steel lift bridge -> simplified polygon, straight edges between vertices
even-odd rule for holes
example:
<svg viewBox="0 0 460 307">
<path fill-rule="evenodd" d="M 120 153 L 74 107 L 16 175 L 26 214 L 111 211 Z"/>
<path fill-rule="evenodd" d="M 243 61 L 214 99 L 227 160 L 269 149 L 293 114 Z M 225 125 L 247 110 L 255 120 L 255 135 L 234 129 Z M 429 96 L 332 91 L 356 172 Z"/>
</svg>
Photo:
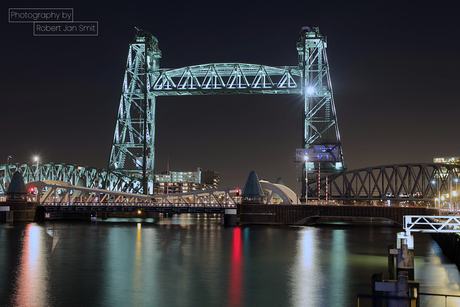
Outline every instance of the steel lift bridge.
<svg viewBox="0 0 460 307">
<path fill-rule="evenodd" d="M 213 63 L 172 69 L 160 68 L 159 61 L 162 55 L 158 47 L 158 40 L 150 33 L 137 29 L 134 42 L 130 43 L 118 113 L 109 161 L 108 171 L 114 174 L 123 174 L 138 182 L 138 191 L 145 194 L 153 194 L 155 147 L 155 107 L 157 97 L 164 96 L 199 95 L 260 94 L 293 94 L 302 96 L 304 108 L 302 148 L 309 149 L 326 154 L 324 160 L 318 160 L 313 166 L 310 161 L 309 170 L 313 173 L 321 165 L 323 171 L 341 171 L 344 164 L 336 113 L 326 51 L 326 38 L 321 35 L 318 28 L 303 27 L 297 44 L 298 60 L 297 66 L 274 67 L 257 64 L 233 63 Z M 306 189 L 305 171 L 306 163 L 303 163 L 302 181 L 304 194 Z M 110 182 L 106 189 L 117 188 Z"/>
<path fill-rule="evenodd" d="M 302 191 L 301 200 L 305 199 L 306 181 L 306 166 L 308 166 L 308 191 L 309 200 L 324 198 L 328 188 L 329 197 L 336 200 L 431 201 L 438 197 L 438 207 L 441 194 L 451 194 L 460 181 L 460 165 L 453 165 L 437 163 L 384 165 L 354 170 L 345 170 L 326 50 L 327 45 L 326 38 L 321 35 L 318 28 L 302 27 L 297 45 L 298 59 L 297 66 L 272 67 L 258 64 L 228 63 L 213 63 L 174 69 L 160 68 L 159 63 L 161 56 L 157 39 L 149 33 L 137 30 L 134 41 L 130 43 L 108 168 L 102 169 L 71 164 L 45 163 L 14 164 L 0 165 L 0 194 L 4 194 L 13 173 L 20 170 L 26 183 L 44 180 L 62 181 L 75 186 L 130 193 L 153 193 L 155 146 L 155 105 L 157 96 L 251 94 L 296 94 L 303 102 L 303 131 L 301 155 L 302 169 Z M 305 162 L 303 155 L 308 156 L 310 162 Z M 317 176 L 320 166 L 322 177 Z M 329 174 L 326 186 L 325 174 Z"/>
</svg>

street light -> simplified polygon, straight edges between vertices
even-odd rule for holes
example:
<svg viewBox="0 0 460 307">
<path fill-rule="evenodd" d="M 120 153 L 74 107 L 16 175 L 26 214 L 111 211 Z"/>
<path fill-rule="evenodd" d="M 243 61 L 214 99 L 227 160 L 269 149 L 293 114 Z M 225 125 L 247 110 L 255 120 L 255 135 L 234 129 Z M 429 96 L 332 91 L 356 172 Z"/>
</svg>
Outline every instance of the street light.
<svg viewBox="0 0 460 307">
<path fill-rule="evenodd" d="M 438 201 L 438 215 L 441 216 L 441 198 L 439 186 L 439 180 L 433 180 L 430 182 L 434 185 L 435 183 L 438 191 L 438 198 L 435 198 L 435 204 L 437 199 Z"/>
<path fill-rule="evenodd" d="M 9 165 L 9 161 L 12 157 L 10 154 L 7 158 L 6 173 L 6 188 L 10 187 L 9 186 L 10 181 L 11 179 Z"/>
<path fill-rule="evenodd" d="M 457 211 L 458 207 L 457 209 L 457 200 L 458 190 L 458 186 L 459 178 L 455 178 L 453 179 L 456 185 L 455 187 L 455 191 L 453 191 L 453 196 L 455 196 L 454 206 L 453 206 L 455 211 Z"/>
<path fill-rule="evenodd" d="M 308 86 L 306 89 L 307 96 L 308 95 L 313 95 L 315 92 L 315 88 L 312 86 Z"/>
<path fill-rule="evenodd" d="M 308 156 L 304 156 L 305 164 L 305 179 L 306 183 L 305 192 L 305 196 L 306 204 L 308 204 Z"/>
<path fill-rule="evenodd" d="M 39 157 L 37 156 L 35 156 L 34 159 L 35 162 L 37 162 L 37 171 L 36 169 L 37 174 L 37 178 L 38 180 L 36 181 L 40 181 L 40 179 L 39 174 L 40 176 L 39 169 Z"/>
</svg>

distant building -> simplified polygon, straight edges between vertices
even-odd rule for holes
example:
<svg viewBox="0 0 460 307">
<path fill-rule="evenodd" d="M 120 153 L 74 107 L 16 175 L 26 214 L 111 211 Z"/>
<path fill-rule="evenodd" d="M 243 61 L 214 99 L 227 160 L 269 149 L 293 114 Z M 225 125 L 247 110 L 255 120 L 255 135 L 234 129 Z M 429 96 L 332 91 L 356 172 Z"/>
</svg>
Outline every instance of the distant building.
<svg viewBox="0 0 460 307">
<path fill-rule="evenodd" d="M 455 165 L 460 165 L 460 157 L 445 157 L 441 158 L 435 158 L 433 159 L 434 163 L 441 163 Z M 439 178 L 439 176 L 446 176 L 447 171 L 448 170 L 444 168 L 440 170 L 440 173 L 436 174 L 435 175 L 435 179 Z M 457 180 L 460 173 L 460 168 L 458 167 L 456 167 L 452 169 L 452 171 L 457 177 L 455 180 Z"/>
<path fill-rule="evenodd" d="M 433 161 L 435 163 L 455 164 L 460 164 L 460 157 L 444 157 L 442 158 L 434 158 Z"/>
<path fill-rule="evenodd" d="M 172 171 L 168 173 L 158 174 L 155 175 L 154 186 L 154 194 L 162 194 L 185 193 L 195 191 L 213 189 L 219 188 L 220 184 L 220 178 L 218 172 L 212 171 L 202 171 L 200 167 L 194 172 L 180 172 Z"/>
</svg>

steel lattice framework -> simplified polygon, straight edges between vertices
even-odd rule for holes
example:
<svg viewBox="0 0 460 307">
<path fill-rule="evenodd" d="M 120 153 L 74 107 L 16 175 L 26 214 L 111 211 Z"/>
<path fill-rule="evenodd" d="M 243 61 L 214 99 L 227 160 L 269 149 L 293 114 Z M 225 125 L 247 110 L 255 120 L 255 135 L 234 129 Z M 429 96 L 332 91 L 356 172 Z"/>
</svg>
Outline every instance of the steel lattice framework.
<svg viewBox="0 0 460 307">
<path fill-rule="evenodd" d="M 150 89 L 158 78 L 159 72 L 159 61 L 162 52 L 158 49 L 158 40 L 149 33 L 146 32 L 135 36 L 135 42 L 130 44 L 124 78 L 111 152 L 109 160 L 108 170 L 117 170 L 119 174 L 132 175 L 138 175 L 141 168 L 143 176 L 142 190 L 147 191 L 147 177 L 153 178 L 155 148 L 154 144 L 155 132 L 155 109 L 156 97 Z"/>
<path fill-rule="evenodd" d="M 152 89 L 157 96 L 190 95 L 212 95 L 245 94 L 300 94 L 301 92 L 299 85 L 301 73 L 297 67 L 273 67 L 261 65 L 238 63 L 214 63 L 160 71 L 160 74 Z"/>
<path fill-rule="evenodd" d="M 30 164 L 18 164 L 0 165 L 0 194 L 5 194 L 13 173 L 19 171 L 22 175 L 26 184 L 30 182 L 47 180 L 60 181 L 76 186 L 100 189 L 106 189 L 114 191 L 119 191 L 133 193 L 138 193 L 141 189 L 141 183 L 137 177 L 133 176 L 126 176 L 111 172 L 104 169 L 82 166 L 71 164 L 61 164 L 53 163 L 41 164 L 38 168 L 34 162 Z"/>
<path fill-rule="evenodd" d="M 328 191 L 330 198 L 338 200 L 377 200 L 414 201 L 432 201 L 437 197 L 438 193 L 445 194 L 452 190 L 452 184 L 459 176 L 459 165 L 432 163 L 426 163 L 422 164 L 407 164 L 387 165 L 346 171 L 328 176 Z M 309 179 L 309 196 L 314 197 L 318 195 L 317 179 Z M 322 183 L 320 195 L 324 197 L 326 193 L 324 184 Z M 325 183 L 325 176 L 320 181 Z"/>
<path fill-rule="evenodd" d="M 142 175 L 142 190 L 152 192 L 148 179 L 153 178 L 155 150 L 155 105 L 157 96 L 255 94 L 296 94 L 303 98 L 304 111 L 302 148 L 313 148 L 314 144 L 320 144 L 329 150 L 340 153 L 333 160 L 343 166 L 343 157 L 332 90 L 332 86 L 326 52 L 326 39 L 320 33 L 318 28 L 303 27 L 297 44 L 298 58 L 298 66 L 271 67 L 263 65 L 239 63 L 215 63 L 185 67 L 176 69 L 159 68 L 161 52 L 158 48 L 158 41 L 152 34 L 138 30 L 134 42 L 130 44 L 122 91 L 115 130 L 109 162 L 109 171 L 120 173 Z M 335 166 L 323 165 L 324 170 L 336 170 Z M 312 169 L 317 169 L 318 163 Z"/>
<path fill-rule="evenodd" d="M 408 201 L 433 201 L 439 193 L 444 194 L 450 191 L 453 183 L 460 178 L 460 165 L 429 163 L 420 164 L 408 164 L 386 165 L 346 171 L 328 176 L 328 190 L 330 199 L 341 200 L 381 200 Z M 0 165 L 0 194 L 4 194 L 14 171 L 20 171 L 24 178 L 25 184 L 39 180 L 49 180 L 65 182 L 75 186 L 131 193 L 139 193 L 142 188 L 142 182 L 138 176 L 124 176 L 104 169 L 68 164 L 59 164 L 55 163 L 41 164 L 38 169 L 36 163 L 18 164 Z M 309 199 L 317 198 L 317 177 L 309 179 Z M 322 183 L 320 196 L 324 199 L 326 186 Z M 321 182 L 325 183 L 325 177 L 321 177 Z"/>
</svg>

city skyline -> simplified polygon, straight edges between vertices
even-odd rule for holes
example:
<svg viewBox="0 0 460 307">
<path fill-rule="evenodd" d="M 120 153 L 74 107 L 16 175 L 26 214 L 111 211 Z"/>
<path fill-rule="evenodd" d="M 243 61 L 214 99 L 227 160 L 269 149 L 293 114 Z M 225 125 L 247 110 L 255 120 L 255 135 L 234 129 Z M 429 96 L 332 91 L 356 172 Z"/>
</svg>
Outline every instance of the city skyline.
<svg viewBox="0 0 460 307">
<path fill-rule="evenodd" d="M 2 74 L 4 94 L 1 99 L 4 117 L 0 126 L 3 133 L 3 145 L 0 149 L 0 158 L 11 156 L 10 163 L 33 163 L 33 156 L 38 155 L 42 161 L 107 168 L 129 43 L 133 40 L 135 26 L 150 32 L 158 39 L 162 57 L 159 68 L 172 68 L 216 62 L 236 62 L 262 64 L 272 66 L 297 65 L 296 44 L 301 26 L 317 27 L 328 40 L 327 50 L 345 162 L 348 170 L 386 164 L 432 162 L 434 157 L 460 156 L 460 144 L 456 143 L 458 104 L 454 104 L 458 93 L 459 43 L 456 39 L 454 12 L 423 4 L 387 2 L 372 5 L 363 1 L 347 5 L 340 3 L 307 5 L 290 2 L 276 10 L 249 4 L 244 11 L 229 7 L 225 12 L 208 7 L 198 11 L 185 2 L 178 11 L 172 5 L 164 4 L 157 8 L 161 11 L 152 18 L 146 10 L 122 4 L 111 6 L 78 4 L 73 6 L 76 21 L 99 21 L 98 37 L 33 37 L 31 24 L 5 24 L 7 46 L 1 53 L 6 60 Z M 157 116 L 155 174 L 165 170 L 168 158 L 171 170 L 184 171 L 194 170 L 198 167 L 219 172 L 222 187 L 243 185 L 252 169 L 260 178 L 275 182 L 279 176 L 290 188 L 295 189 L 295 177 L 300 175 L 293 160 L 295 149 L 301 147 L 301 98 L 296 95 L 233 95 L 229 96 L 159 97 L 157 103 Z M 162 12 L 175 12 L 174 21 L 167 18 Z M 270 24 L 263 22 L 268 18 L 278 22 Z M 239 14 L 240 19 L 231 20 L 232 14 Z"/>
</svg>

